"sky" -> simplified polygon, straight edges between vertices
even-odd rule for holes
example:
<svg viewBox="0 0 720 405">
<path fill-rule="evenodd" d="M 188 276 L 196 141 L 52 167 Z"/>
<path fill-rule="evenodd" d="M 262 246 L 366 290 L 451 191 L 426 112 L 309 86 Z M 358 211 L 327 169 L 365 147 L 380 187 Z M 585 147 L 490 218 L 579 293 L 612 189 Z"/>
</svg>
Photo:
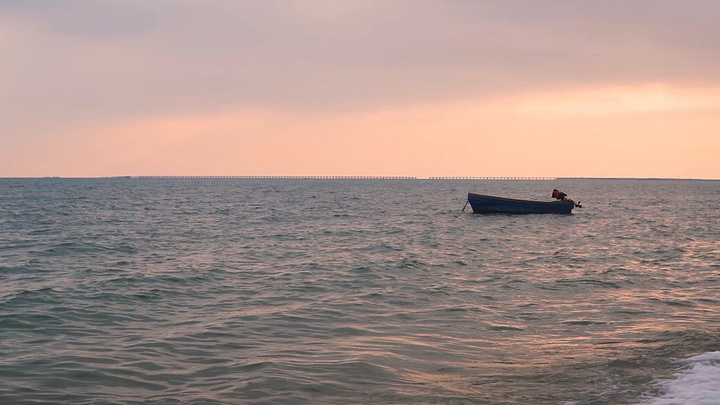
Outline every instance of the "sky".
<svg viewBox="0 0 720 405">
<path fill-rule="evenodd" d="M 167 175 L 491 176 L 720 178 L 720 0 L 83 0 L 0 0 L 0 177 Z"/>
</svg>

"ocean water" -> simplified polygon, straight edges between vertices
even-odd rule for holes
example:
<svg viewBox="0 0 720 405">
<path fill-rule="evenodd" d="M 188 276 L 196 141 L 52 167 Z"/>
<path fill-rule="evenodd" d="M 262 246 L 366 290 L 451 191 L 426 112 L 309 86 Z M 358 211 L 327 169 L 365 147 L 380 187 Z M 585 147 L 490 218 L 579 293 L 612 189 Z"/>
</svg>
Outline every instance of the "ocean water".
<svg viewBox="0 0 720 405">
<path fill-rule="evenodd" d="M 0 404 L 720 404 L 720 181 L 560 179 L 556 181 L 143 179 L 0 179 Z M 571 215 L 477 215 L 462 210 L 467 192 L 548 200 L 555 187 L 584 205 Z"/>
</svg>

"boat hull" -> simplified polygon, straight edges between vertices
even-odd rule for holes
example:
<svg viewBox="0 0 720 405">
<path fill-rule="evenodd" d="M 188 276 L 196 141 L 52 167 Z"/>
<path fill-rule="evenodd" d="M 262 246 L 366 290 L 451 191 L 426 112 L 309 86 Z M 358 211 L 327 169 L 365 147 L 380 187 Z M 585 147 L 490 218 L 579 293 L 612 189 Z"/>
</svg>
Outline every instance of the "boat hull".
<svg viewBox="0 0 720 405">
<path fill-rule="evenodd" d="M 468 201 L 471 206 L 474 213 L 495 213 L 518 214 L 570 214 L 575 206 L 575 203 L 571 200 L 546 202 L 538 201 L 521 200 L 490 196 L 468 193 Z"/>
</svg>

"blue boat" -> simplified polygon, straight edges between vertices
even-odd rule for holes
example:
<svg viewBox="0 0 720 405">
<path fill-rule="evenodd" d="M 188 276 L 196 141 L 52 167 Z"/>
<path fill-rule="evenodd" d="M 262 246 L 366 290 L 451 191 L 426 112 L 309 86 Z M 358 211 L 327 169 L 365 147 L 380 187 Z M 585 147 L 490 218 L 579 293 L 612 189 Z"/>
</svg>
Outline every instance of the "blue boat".
<svg viewBox="0 0 720 405">
<path fill-rule="evenodd" d="M 545 202 L 541 201 L 522 200 L 500 197 L 468 193 L 468 202 L 471 206 L 474 213 L 495 213 L 518 214 L 542 214 L 546 213 L 563 214 L 571 214 L 573 207 L 582 207 L 572 200 L 564 198 L 564 193 L 561 200 Z"/>
</svg>

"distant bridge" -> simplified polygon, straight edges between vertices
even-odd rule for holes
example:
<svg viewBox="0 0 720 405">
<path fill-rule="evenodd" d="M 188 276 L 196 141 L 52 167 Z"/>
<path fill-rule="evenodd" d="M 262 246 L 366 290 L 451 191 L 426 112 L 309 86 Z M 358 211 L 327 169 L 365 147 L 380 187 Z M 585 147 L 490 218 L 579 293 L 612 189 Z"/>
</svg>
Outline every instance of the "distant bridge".
<svg viewBox="0 0 720 405">
<path fill-rule="evenodd" d="M 430 177 L 431 180 L 557 180 L 557 177 L 485 177 L 463 176 L 457 177 Z"/>
</svg>

